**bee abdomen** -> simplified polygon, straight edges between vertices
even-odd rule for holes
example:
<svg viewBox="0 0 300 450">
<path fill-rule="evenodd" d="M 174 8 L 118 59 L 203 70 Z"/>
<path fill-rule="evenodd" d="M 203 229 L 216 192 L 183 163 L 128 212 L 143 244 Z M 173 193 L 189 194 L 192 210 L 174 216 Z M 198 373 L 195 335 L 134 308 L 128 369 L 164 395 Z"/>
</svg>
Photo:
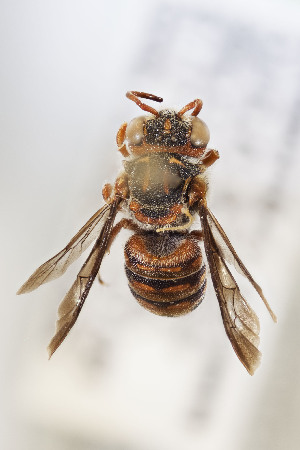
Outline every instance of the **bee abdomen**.
<svg viewBox="0 0 300 450">
<path fill-rule="evenodd" d="M 159 237 L 154 234 L 135 235 L 130 238 L 125 247 L 125 268 L 131 292 L 140 304 L 148 310 L 156 314 L 170 316 L 183 315 L 195 309 L 203 299 L 206 287 L 205 268 L 202 259 L 201 251 L 197 242 L 188 234 Z"/>
</svg>

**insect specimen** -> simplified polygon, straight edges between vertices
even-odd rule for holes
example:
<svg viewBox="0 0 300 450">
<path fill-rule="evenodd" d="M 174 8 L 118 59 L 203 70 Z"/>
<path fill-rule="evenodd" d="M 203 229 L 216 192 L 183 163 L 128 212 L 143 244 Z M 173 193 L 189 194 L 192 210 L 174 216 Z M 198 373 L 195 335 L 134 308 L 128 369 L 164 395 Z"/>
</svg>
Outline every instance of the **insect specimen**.
<svg viewBox="0 0 300 450">
<path fill-rule="evenodd" d="M 130 290 L 138 302 L 150 312 L 165 316 L 179 316 L 194 310 L 203 300 L 206 287 L 206 269 L 200 246 L 203 241 L 211 277 L 219 304 L 226 333 L 238 357 L 251 375 L 260 363 L 261 354 L 258 349 L 259 339 L 259 320 L 241 293 L 227 263 L 233 264 L 249 281 L 262 299 L 275 322 L 276 318 L 262 292 L 236 253 L 221 226 L 207 206 L 206 197 L 207 190 L 206 171 L 220 156 L 216 150 L 207 149 L 209 130 L 205 123 L 197 117 L 202 107 L 202 101 L 197 99 L 189 103 L 178 112 L 169 109 L 157 110 L 141 101 L 146 99 L 162 103 L 162 98 L 144 92 L 130 91 L 125 95 L 148 114 L 140 116 L 121 126 L 117 134 L 118 149 L 125 159 L 124 169 L 113 185 L 106 183 L 102 192 L 105 203 L 78 232 L 63 250 L 38 268 L 17 293 L 21 294 L 32 291 L 42 284 L 61 276 L 88 246 L 95 241 L 91 252 L 78 274 L 74 283 L 59 306 L 55 334 L 48 347 L 50 357 L 66 337 L 76 321 L 99 270 L 104 256 L 109 250 L 113 241 L 122 228 L 130 229 L 133 233 L 125 245 L 125 269 Z M 201 230 L 190 230 L 196 216 L 200 216 Z M 118 212 L 127 214 L 114 226 Z"/>
</svg>

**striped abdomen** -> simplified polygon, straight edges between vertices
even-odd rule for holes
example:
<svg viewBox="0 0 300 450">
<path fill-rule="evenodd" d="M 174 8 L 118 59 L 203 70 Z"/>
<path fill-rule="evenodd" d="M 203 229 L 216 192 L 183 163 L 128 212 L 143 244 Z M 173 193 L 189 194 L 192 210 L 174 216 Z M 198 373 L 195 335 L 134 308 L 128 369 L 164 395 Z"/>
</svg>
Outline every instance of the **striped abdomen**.
<svg viewBox="0 0 300 450">
<path fill-rule="evenodd" d="M 172 233 L 159 235 L 153 232 L 142 234 L 134 234 L 127 242 L 125 248 L 125 269 L 131 291 L 134 296 L 141 305 L 148 310 L 158 315 L 173 316 L 186 314 L 196 308 L 203 299 L 206 287 L 205 266 L 203 262 L 200 248 L 197 241 L 189 234 Z"/>
</svg>

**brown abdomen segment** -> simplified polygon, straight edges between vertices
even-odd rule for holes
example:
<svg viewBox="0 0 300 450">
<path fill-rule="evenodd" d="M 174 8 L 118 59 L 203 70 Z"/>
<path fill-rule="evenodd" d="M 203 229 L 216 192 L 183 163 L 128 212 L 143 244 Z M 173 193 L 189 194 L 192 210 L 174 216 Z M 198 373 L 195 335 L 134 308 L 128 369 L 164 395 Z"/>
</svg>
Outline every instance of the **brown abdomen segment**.
<svg viewBox="0 0 300 450">
<path fill-rule="evenodd" d="M 142 306 L 153 313 L 166 316 L 176 316 L 185 314 L 196 308 L 202 301 L 206 288 L 205 265 L 203 264 L 201 250 L 196 240 L 190 234 L 168 233 L 159 234 L 155 232 L 146 232 L 142 234 L 134 234 L 127 242 L 125 246 L 125 269 L 130 289 L 133 295 Z"/>
</svg>

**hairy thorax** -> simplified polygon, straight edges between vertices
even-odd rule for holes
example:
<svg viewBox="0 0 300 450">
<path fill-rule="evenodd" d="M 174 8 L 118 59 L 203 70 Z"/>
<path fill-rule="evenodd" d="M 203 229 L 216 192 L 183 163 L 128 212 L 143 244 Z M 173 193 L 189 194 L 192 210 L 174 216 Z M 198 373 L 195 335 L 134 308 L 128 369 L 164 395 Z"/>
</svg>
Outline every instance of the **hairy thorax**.
<svg viewBox="0 0 300 450">
<path fill-rule="evenodd" d="M 130 196 L 129 207 L 137 221 L 154 229 L 165 226 L 174 227 L 181 227 L 190 222 L 190 218 L 186 207 L 187 197 L 187 192 L 191 179 L 200 173 L 199 165 L 189 161 L 189 158 L 173 153 L 153 153 L 146 156 L 142 156 L 132 160 L 125 162 L 125 170 L 128 176 L 128 181 Z"/>
</svg>

